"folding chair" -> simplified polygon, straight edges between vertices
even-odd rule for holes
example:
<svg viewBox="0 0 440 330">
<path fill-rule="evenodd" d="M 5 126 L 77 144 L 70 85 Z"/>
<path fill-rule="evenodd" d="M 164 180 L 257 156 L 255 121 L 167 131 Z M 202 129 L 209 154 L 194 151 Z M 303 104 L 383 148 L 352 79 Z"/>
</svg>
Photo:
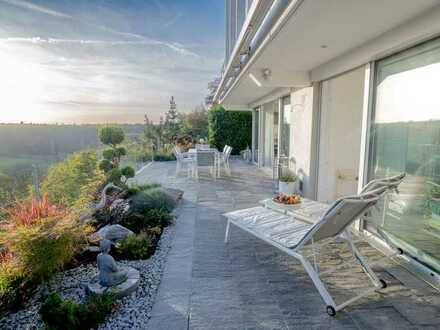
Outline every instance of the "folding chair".
<svg viewBox="0 0 440 330">
<path fill-rule="evenodd" d="M 334 317 L 337 311 L 375 291 L 386 287 L 386 283 L 375 274 L 367 262 L 355 246 L 347 227 L 354 221 L 365 214 L 373 206 L 391 189 L 396 189 L 403 178 L 397 178 L 392 180 L 375 180 L 375 183 L 365 187 L 363 192 L 359 195 L 343 197 L 335 201 L 322 215 L 315 223 L 308 223 L 276 211 L 262 207 L 258 207 L 226 213 L 227 223 L 225 238 L 227 244 L 231 223 L 268 243 L 300 261 L 327 306 L 327 313 Z M 345 240 L 354 257 L 373 284 L 373 287 L 344 302 L 337 305 L 320 278 L 320 275 L 327 274 L 346 266 L 348 262 L 323 272 L 319 272 L 317 260 L 317 248 L 321 249 L 338 238 Z M 304 253 L 305 247 L 311 247 L 312 254 L 308 255 Z M 309 262 L 308 257 L 313 257 L 313 265 Z"/>
</svg>

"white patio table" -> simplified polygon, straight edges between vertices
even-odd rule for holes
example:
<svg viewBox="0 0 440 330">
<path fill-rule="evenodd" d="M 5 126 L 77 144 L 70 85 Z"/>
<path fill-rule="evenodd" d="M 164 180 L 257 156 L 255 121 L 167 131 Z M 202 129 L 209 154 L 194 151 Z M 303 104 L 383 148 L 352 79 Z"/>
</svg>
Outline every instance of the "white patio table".
<svg viewBox="0 0 440 330">
<path fill-rule="evenodd" d="M 319 202 L 309 199 L 305 198 L 301 198 L 301 202 L 297 204 L 292 205 L 288 205 L 275 202 L 272 198 L 268 198 L 260 201 L 259 203 L 268 209 L 282 213 L 293 217 L 299 220 L 309 223 L 313 224 L 317 222 L 326 210 L 328 209 L 329 205 L 324 203 Z"/>
</svg>

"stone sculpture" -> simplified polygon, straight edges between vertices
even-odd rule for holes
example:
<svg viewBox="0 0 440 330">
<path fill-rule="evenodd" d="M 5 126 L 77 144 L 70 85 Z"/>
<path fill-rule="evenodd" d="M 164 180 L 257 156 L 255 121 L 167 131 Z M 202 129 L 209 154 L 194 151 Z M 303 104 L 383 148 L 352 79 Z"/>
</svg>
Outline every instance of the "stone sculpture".
<svg viewBox="0 0 440 330">
<path fill-rule="evenodd" d="M 128 295 L 134 292 L 138 288 L 140 280 L 140 274 L 138 270 L 131 267 L 118 267 L 113 257 L 109 254 L 112 243 L 108 240 L 104 239 L 100 243 L 100 248 L 101 252 L 97 257 L 98 276 L 92 279 L 90 283 L 86 286 L 86 293 L 93 295 L 98 295 L 106 293 L 112 293 L 115 298 L 120 298 Z"/>
<path fill-rule="evenodd" d="M 127 280 L 127 270 L 119 270 L 119 269 L 113 257 L 109 254 L 111 247 L 111 243 L 108 239 L 103 239 L 100 243 L 100 247 L 101 253 L 97 257 L 97 263 L 99 274 L 99 284 L 106 287 L 110 287 L 119 285 Z"/>
</svg>

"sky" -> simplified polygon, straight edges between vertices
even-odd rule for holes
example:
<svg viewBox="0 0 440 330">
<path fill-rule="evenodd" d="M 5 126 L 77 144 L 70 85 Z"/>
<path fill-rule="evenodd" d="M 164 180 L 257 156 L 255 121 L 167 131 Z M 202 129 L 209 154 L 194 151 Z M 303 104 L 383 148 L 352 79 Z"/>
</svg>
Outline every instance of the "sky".
<svg viewBox="0 0 440 330">
<path fill-rule="evenodd" d="M 55 0 L 51 1 L 21 0 L 0 0 L 0 122 L 67 123 L 127 123 L 142 122 L 145 113 L 156 122 L 167 109 L 170 96 L 174 96 L 180 112 L 189 111 L 203 102 L 208 82 L 219 75 L 224 56 L 224 0 Z"/>
</svg>

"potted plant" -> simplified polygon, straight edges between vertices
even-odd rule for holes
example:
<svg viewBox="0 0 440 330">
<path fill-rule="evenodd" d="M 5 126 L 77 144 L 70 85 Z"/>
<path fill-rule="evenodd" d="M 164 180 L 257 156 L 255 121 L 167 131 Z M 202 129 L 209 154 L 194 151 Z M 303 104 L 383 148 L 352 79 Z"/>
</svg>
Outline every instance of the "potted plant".
<svg viewBox="0 0 440 330">
<path fill-rule="evenodd" d="M 297 190 L 296 188 L 297 184 L 297 176 L 293 174 L 288 174 L 284 175 L 279 176 L 279 192 L 282 193 L 289 195 L 295 194 Z"/>
</svg>

